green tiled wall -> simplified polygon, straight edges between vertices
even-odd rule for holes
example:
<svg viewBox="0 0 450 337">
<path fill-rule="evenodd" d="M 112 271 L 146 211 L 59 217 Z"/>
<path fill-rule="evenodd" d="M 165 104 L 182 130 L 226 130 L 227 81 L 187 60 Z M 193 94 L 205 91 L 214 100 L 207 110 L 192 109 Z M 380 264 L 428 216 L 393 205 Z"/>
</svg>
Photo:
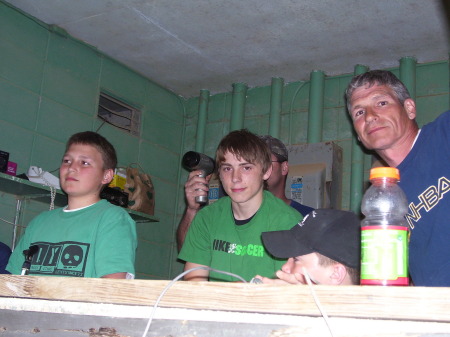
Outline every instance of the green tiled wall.
<svg viewBox="0 0 450 337">
<path fill-rule="evenodd" d="M 345 107 L 344 91 L 353 74 L 325 77 L 322 141 L 333 141 L 343 149 L 343 180 L 342 209 L 349 209 L 352 141 L 353 129 Z M 416 86 L 417 120 L 420 126 L 431 121 L 450 107 L 449 60 L 416 65 Z M 307 142 L 308 115 L 309 103 L 309 81 L 285 84 L 283 89 L 281 119 L 280 139 L 288 145 L 303 144 Z M 222 93 L 210 96 L 209 100 L 206 133 L 208 141 L 208 147 L 204 152 L 212 156 L 219 141 L 229 130 L 231 107 L 231 93 Z M 270 89 L 270 79 L 267 87 L 248 88 L 245 106 L 245 115 L 244 126 L 253 132 L 266 135 L 269 131 Z M 193 98 L 187 101 L 186 110 L 186 132 L 193 136 L 184 142 L 184 151 L 195 147 L 195 133 L 197 120 L 198 98 Z M 373 155 L 365 150 L 364 160 L 365 182 L 367 186 L 368 173 L 372 165 Z M 399 73 L 398 68 L 391 69 L 398 77 Z M 180 204 L 179 213 L 183 205 Z"/>
<path fill-rule="evenodd" d="M 0 149 L 10 153 L 10 160 L 18 163 L 18 173 L 24 173 L 31 164 L 51 171 L 58 168 L 68 137 L 76 132 L 87 130 L 97 130 L 116 147 L 120 167 L 136 162 L 147 172 L 151 174 L 156 193 L 156 206 L 155 215 L 161 222 L 137 224 L 139 240 L 136 268 L 138 278 L 168 278 L 174 267 L 174 223 L 177 208 L 179 163 L 184 131 L 184 102 L 180 97 L 75 39 L 20 12 L 0 0 L 0 122 Z M 141 135 L 136 137 L 102 122 L 96 117 L 99 92 L 103 91 L 143 111 Z M 10 221 L 14 219 L 16 201 L 14 197 L 0 192 L 0 218 Z M 47 209 L 49 205 L 31 201 L 25 201 L 20 224 L 26 225 L 34 216 Z M 11 245 L 12 226 L 0 220 L 0 240 Z"/>
</svg>

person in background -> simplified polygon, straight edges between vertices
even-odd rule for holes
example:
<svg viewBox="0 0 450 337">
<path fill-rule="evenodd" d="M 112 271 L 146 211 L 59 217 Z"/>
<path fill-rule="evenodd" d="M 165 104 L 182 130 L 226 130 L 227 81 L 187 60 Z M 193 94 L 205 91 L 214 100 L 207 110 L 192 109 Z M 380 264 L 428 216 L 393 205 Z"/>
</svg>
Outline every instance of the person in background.
<svg viewBox="0 0 450 337">
<path fill-rule="evenodd" d="M 272 171 L 272 164 L 269 150 L 265 143 L 256 135 L 244 129 L 231 132 L 221 140 L 216 152 L 216 166 L 221 183 L 227 195 L 197 213 L 190 227 L 178 258 L 186 262 L 184 271 L 197 267 L 209 267 L 226 272 L 237 274 L 247 281 L 257 274 L 268 277 L 272 277 L 285 261 L 273 257 L 265 251 L 261 237 L 263 231 L 281 230 L 290 228 L 302 219 L 302 215 L 269 192 L 264 190 L 264 183 L 269 178 Z M 184 279 L 188 281 L 238 281 L 234 277 L 213 271 L 202 269 L 197 269 L 185 275 Z"/>
<path fill-rule="evenodd" d="M 0 242 L 0 274 L 11 274 L 5 269 L 9 260 L 11 254 L 11 250 L 9 246 L 8 246 L 2 242 Z"/>
<path fill-rule="evenodd" d="M 38 249 L 31 257 L 31 264 L 28 275 L 118 278 L 134 278 L 134 265 L 137 240 L 135 223 L 124 209 L 99 198 L 103 187 L 109 184 L 113 177 L 117 161 L 115 149 L 105 138 L 94 132 L 87 131 L 72 135 L 68 141 L 60 168 L 60 186 L 68 196 L 68 203 L 66 207 L 41 213 L 30 222 L 9 260 L 7 270 L 13 274 L 21 274 L 24 260 L 23 250 Z"/>
<path fill-rule="evenodd" d="M 308 276 L 313 284 L 338 285 L 359 285 L 360 255 L 360 221 L 353 212 L 330 209 L 316 209 L 307 215 L 302 222 L 288 230 L 268 232 L 262 233 L 263 242 L 266 249 L 274 256 L 280 258 L 288 258 L 288 260 L 277 273 L 278 279 L 272 279 L 258 275 L 254 277 L 261 279 L 263 283 L 277 283 L 306 284 Z"/>
<path fill-rule="evenodd" d="M 273 169 L 271 175 L 267 181 L 268 185 L 268 190 L 277 197 L 284 201 L 288 205 L 292 207 L 305 216 L 311 212 L 314 208 L 301 204 L 294 200 L 288 199 L 285 194 L 286 183 L 289 170 L 288 153 L 286 146 L 280 140 L 269 135 L 259 136 L 267 145 L 271 152 L 271 157 Z"/>
<path fill-rule="evenodd" d="M 374 70 L 354 77 L 349 84 L 345 93 L 348 111 L 359 140 L 365 148 L 375 151 L 388 166 L 399 168 L 400 174 L 400 186 L 406 194 L 409 205 L 409 211 L 406 217 L 410 227 L 409 262 L 410 275 L 415 286 L 450 286 L 450 219 L 449 215 L 450 205 L 450 162 L 450 111 L 444 112 L 432 122 L 419 129 L 416 119 L 416 105 L 404 84 L 390 71 Z"/>
<path fill-rule="evenodd" d="M 288 160 L 288 152 L 285 145 L 278 139 L 268 135 L 258 136 L 266 143 L 271 153 L 272 168 L 272 172 L 267 182 L 267 189 L 274 195 L 282 200 L 288 205 L 294 208 L 304 216 L 314 209 L 293 200 L 288 199 L 285 194 L 286 180 L 289 169 Z M 177 242 L 178 250 L 180 251 L 184 241 L 187 232 L 195 216 L 201 207 L 201 205 L 195 201 L 195 197 L 200 195 L 205 196 L 208 194 L 208 185 L 211 175 L 205 178 L 198 175 L 202 172 L 198 170 L 191 172 L 185 185 L 185 191 L 186 207 L 184 213 L 177 230 Z"/>
</svg>

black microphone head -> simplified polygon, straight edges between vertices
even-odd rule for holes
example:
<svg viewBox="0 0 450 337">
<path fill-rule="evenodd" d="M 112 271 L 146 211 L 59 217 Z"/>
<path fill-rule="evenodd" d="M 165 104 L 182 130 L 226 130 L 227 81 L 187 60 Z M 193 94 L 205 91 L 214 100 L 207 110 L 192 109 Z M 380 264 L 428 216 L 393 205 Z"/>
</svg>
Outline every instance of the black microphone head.
<svg viewBox="0 0 450 337">
<path fill-rule="evenodd" d="M 30 249 L 30 253 L 28 254 L 33 255 L 39 250 L 39 246 L 37 245 L 32 245 L 31 247 L 30 245 L 29 251 Z"/>
<path fill-rule="evenodd" d="M 25 256 L 26 260 L 31 260 L 34 254 L 39 250 L 39 246 L 37 245 L 32 245 L 27 249 L 23 251 L 23 253 Z"/>
</svg>

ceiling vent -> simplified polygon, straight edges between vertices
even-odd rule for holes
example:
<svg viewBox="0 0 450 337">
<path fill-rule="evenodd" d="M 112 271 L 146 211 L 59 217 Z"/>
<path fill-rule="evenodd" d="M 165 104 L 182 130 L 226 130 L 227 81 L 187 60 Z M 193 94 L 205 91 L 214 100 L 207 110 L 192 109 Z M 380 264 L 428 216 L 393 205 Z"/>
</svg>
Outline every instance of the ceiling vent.
<svg viewBox="0 0 450 337">
<path fill-rule="evenodd" d="M 98 117 L 105 122 L 134 135 L 139 136 L 141 113 L 140 111 L 110 96 L 100 92 L 98 111 Z"/>
</svg>

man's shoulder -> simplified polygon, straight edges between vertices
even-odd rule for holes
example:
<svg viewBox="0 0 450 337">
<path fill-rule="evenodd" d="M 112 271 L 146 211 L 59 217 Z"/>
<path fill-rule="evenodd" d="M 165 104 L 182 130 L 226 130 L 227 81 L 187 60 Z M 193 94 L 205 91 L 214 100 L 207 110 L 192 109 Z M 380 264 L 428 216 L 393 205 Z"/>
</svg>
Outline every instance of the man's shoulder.
<svg viewBox="0 0 450 337">
<path fill-rule="evenodd" d="M 445 150 L 444 146 L 450 146 L 450 110 L 439 115 L 436 119 L 429 123 L 424 125 L 421 129 L 420 133 L 417 139 L 416 143 L 411 151 L 413 154 L 420 150 L 421 155 L 429 155 L 433 153 L 433 151 L 430 151 L 430 146 L 441 152 Z"/>
<path fill-rule="evenodd" d="M 291 200 L 290 207 L 294 208 L 296 210 L 304 216 L 304 217 L 312 211 L 314 210 L 314 208 L 302 204 L 294 200 Z"/>
<path fill-rule="evenodd" d="M 442 113 L 431 122 L 425 125 L 424 125 L 423 129 L 426 129 L 435 126 L 443 125 L 447 127 L 450 122 L 450 110 L 449 110 Z M 450 132 L 450 128 L 446 128 L 444 129 L 448 132 Z"/>
<path fill-rule="evenodd" d="M 436 119 L 440 119 L 441 118 L 446 120 L 450 120 L 450 110 L 446 110 L 448 111 L 443 112 L 441 115 L 436 118 Z"/>
</svg>

